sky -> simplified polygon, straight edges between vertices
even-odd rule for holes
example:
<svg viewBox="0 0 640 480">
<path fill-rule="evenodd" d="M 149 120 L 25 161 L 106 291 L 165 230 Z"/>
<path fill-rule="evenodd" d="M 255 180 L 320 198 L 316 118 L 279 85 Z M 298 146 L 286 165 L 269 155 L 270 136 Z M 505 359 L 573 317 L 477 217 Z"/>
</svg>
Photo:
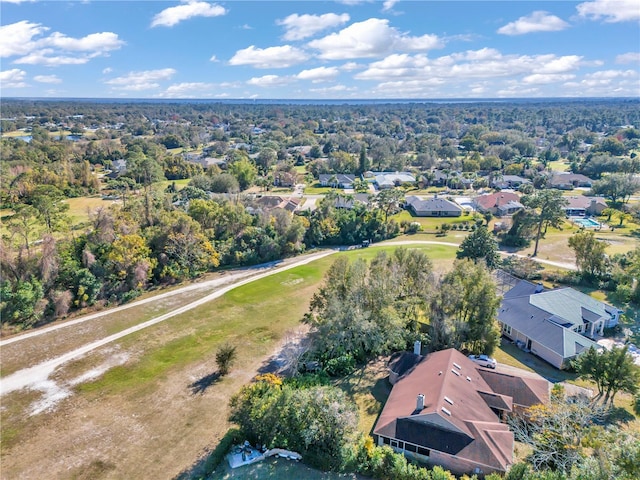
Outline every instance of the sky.
<svg viewBox="0 0 640 480">
<path fill-rule="evenodd" d="M 165 1 L 93 0 L 76 1 L 0 0 L 0 97 L 264 99 L 413 99 L 554 97 L 640 97 L 640 0 L 544 1 L 410 1 L 406 0 L 278 1 L 237 1 L 215 2 L 200 0 Z"/>
</svg>

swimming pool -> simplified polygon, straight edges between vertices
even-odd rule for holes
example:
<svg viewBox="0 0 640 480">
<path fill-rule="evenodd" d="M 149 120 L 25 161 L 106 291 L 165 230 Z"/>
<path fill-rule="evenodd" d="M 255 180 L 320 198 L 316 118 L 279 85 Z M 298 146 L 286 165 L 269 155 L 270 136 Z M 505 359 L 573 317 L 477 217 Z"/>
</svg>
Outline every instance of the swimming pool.
<svg viewBox="0 0 640 480">
<path fill-rule="evenodd" d="M 573 222 L 583 227 L 588 228 L 601 227 L 600 223 L 590 218 L 580 218 L 572 220 L 575 221 Z"/>
</svg>

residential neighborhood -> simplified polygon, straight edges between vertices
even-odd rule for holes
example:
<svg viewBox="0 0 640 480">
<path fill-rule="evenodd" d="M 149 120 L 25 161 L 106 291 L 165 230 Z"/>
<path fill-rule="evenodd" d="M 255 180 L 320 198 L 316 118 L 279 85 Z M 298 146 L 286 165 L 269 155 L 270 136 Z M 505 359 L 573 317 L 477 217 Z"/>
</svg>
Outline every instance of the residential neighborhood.
<svg viewBox="0 0 640 480">
<path fill-rule="evenodd" d="M 556 474 L 575 480 L 592 468 L 592 451 L 606 459 L 601 467 L 624 479 L 637 475 L 621 452 L 635 452 L 640 358 L 638 264 L 640 116 L 634 102 L 455 104 L 323 105 L 130 102 L 3 101 L 1 161 L 8 180 L 2 184 L 2 371 L 2 463 L 10 478 L 137 478 L 141 467 L 155 478 L 231 478 L 290 470 L 296 479 L 315 474 L 404 479 L 500 478 L 522 471 L 524 480 L 538 480 Z M 561 436 L 561 456 L 551 458 L 539 432 L 559 428 L 566 417 L 580 427 L 576 434 Z M 594 127 L 586 131 L 576 111 L 587 108 Z M 560 120 L 542 129 L 539 110 Z M 42 462 L 32 463 L 30 451 L 42 451 Z M 617 441 L 595 443 L 605 433 Z M 70 452 L 59 463 L 58 448 Z"/>
</svg>

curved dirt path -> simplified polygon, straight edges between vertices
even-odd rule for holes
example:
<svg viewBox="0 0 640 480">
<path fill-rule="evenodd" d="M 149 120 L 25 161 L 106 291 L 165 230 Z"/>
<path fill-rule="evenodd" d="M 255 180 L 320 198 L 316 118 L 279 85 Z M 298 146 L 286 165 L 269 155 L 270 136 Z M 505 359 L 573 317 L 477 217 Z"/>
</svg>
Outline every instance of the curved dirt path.
<svg viewBox="0 0 640 480">
<path fill-rule="evenodd" d="M 10 392 L 39 384 L 46 381 L 53 372 L 60 366 L 93 350 L 131 334 L 188 311 L 217 298 L 238 287 L 269 276 L 309 263 L 337 252 L 337 250 L 330 250 L 310 255 L 281 267 L 269 269 L 270 270 L 244 279 L 240 279 L 202 298 L 170 312 L 83 346 L 67 353 L 29 368 L 20 370 L 0 380 L 0 396 Z M 49 327 L 49 331 L 69 326 L 70 322 L 61 325 Z M 87 319 L 83 318 L 73 322 L 77 323 L 93 319 L 98 317 L 91 315 Z M 9 339 L 15 341 L 28 337 L 23 335 Z M 159 298 L 157 296 L 141 301 L 146 302 Z M 195 286 L 184 287 L 190 289 Z M 173 291 L 167 294 L 175 294 Z M 100 316 L 107 312 L 101 312 Z"/>
<path fill-rule="evenodd" d="M 210 280 L 189 285 L 170 291 L 102 311 L 80 317 L 75 319 L 36 329 L 28 332 L 15 335 L 0 341 L 0 347 L 57 330 L 89 321 L 124 310 L 153 302 L 190 291 L 208 288 L 213 288 L 227 284 L 255 274 L 262 270 L 267 270 L 282 262 L 270 262 L 268 263 L 252 266 L 242 270 Z"/>
</svg>

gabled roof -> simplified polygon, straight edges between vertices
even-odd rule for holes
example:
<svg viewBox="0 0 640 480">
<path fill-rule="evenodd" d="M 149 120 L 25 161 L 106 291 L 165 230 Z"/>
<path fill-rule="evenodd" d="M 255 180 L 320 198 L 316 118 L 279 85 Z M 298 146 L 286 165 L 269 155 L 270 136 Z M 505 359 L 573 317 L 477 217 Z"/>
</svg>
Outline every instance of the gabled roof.
<svg viewBox="0 0 640 480">
<path fill-rule="evenodd" d="M 457 211 L 462 212 L 462 208 L 457 203 L 450 201 L 446 198 L 438 197 L 429 198 L 424 200 L 416 196 L 407 197 L 406 201 L 415 211 Z"/>
<path fill-rule="evenodd" d="M 524 377 L 502 373 L 491 370 L 479 368 L 478 370 L 480 374 L 490 387 L 493 392 L 498 393 L 512 400 L 512 404 L 527 407 L 538 404 L 548 403 L 549 399 L 549 384 L 546 380 L 529 377 Z"/>
<path fill-rule="evenodd" d="M 609 318 L 608 310 L 613 308 L 588 296 L 570 288 L 566 288 L 535 293 L 539 286 L 523 280 L 517 284 L 505 294 L 498 313 L 498 320 L 503 323 L 517 330 L 529 338 L 550 349 L 565 358 L 570 358 L 591 347 L 598 348 L 596 343 L 569 328 L 584 324 L 583 314 L 585 310 L 599 317 Z"/>
<path fill-rule="evenodd" d="M 506 425 L 502 424 L 485 399 L 479 392 L 492 392 L 491 388 L 480 374 L 476 365 L 461 353 L 452 348 L 421 357 L 411 354 L 395 357 L 390 366 L 396 371 L 405 371 L 404 375 L 396 382 L 374 429 L 375 434 L 408 442 L 427 448 L 443 452 L 503 471 L 512 463 L 513 436 Z M 418 394 L 424 394 L 424 409 L 416 411 Z"/>
<path fill-rule="evenodd" d="M 567 202 L 563 209 L 586 209 L 590 207 L 592 203 L 601 205 L 606 208 L 607 204 L 604 198 L 600 197 L 578 196 L 565 196 L 564 198 Z"/>
<path fill-rule="evenodd" d="M 530 297 L 530 303 L 535 306 L 567 321 L 574 326 L 578 326 L 583 324 L 585 319 L 582 313 L 587 312 L 589 321 L 600 318 L 608 319 L 610 316 L 605 309 L 605 304 L 589 296 L 571 288 L 561 288 L 563 289 L 551 290 L 537 294 Z"/>
<path fill-rule="evenodd" d="M 510 192 L 499 192 L 485 195 L 483 195 L 476 197 L 475 202 L 479 207 L 485 210 L 505 205 L 511 202 L 519 202 L 520 198 L 517 194 Z"/>
<path fill-rule="evenodd" d="M 550 185 L 561 185 L 575 182 L 587 184 L 587 183 L 591 183 L 594 181 L 592 179 L 582 174 L 578 174 L 567 172 L 554 172 L 550 180 Z"/>
<path fill-rule="evenodd" d="M 325 182 L 329 182 L 334 176 L 337 184 L 350 184 L 354 182 L 356 176 L 352 174 L 319 174 L 319 178 L 320 182 L 324 183 Z"/>
<path fill-rule="evenodd" d="M 415 176 L 407 172 L 398 172 L 392 173 L 382 172 L 375 174 L 375 182 L 379 185 L 394 185 L 397 183 L 412 183 L 416 181 Z"/>
</svg>

